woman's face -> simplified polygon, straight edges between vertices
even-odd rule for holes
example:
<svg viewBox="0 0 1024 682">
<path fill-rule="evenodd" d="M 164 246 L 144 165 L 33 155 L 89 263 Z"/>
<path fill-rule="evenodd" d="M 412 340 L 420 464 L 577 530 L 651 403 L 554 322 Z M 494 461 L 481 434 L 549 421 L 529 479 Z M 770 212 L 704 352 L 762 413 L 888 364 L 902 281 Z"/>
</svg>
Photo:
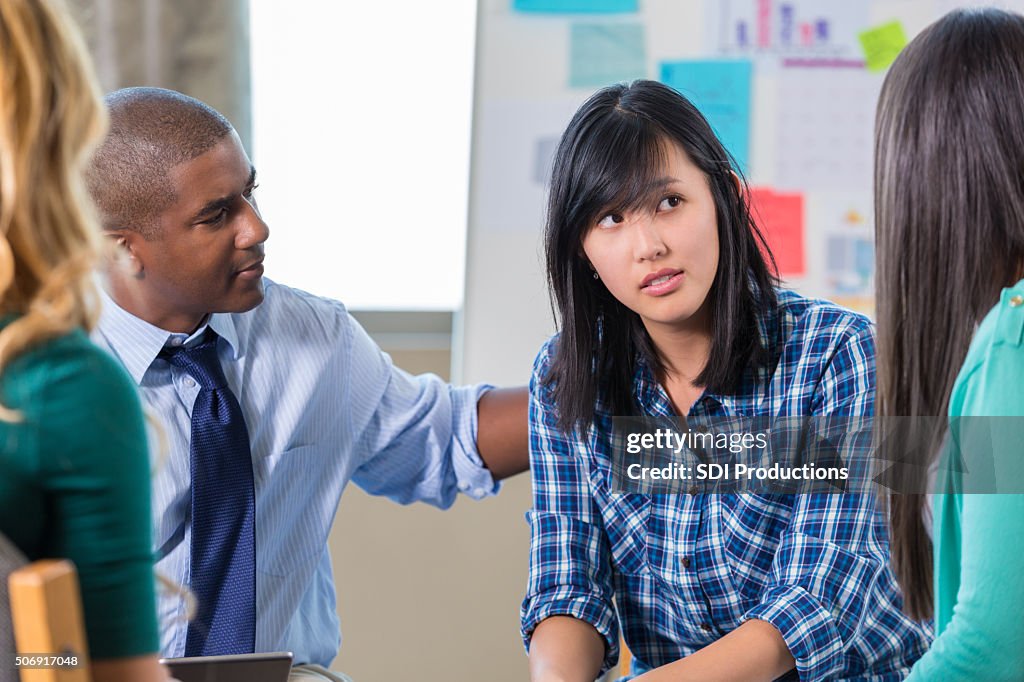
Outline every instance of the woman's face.
<svg viewBox="0 0 1024 682">
<path fill-rule="evenodd" d="M 700 323 L 695 315 L 706 300 L 718 269 L 719 251 L 716 209 L 706 176 L 678 145 L 670 144 L 667 149 L 665 168 L 656 188 L 652 188 L 656 198 L 648 205 L 625 214 L 602 215 L 583 239 L 583 251 L 605 286 L 617 300 L 640 316 L 649 331 L 661 327 L 666 331 L 684 329 Z"/>
</svg>

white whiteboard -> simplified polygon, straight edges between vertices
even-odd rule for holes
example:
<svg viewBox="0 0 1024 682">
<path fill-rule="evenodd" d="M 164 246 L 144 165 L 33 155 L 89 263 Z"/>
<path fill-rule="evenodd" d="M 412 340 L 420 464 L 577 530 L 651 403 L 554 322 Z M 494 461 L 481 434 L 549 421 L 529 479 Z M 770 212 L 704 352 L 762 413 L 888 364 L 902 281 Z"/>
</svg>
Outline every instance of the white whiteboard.
<svg viewBox="0 0 1024 682">
<path fill-rule="evenodd" d="M 542 343 L 555 331 L 543 270 L 544 161 L 575 110 L 598 87 L 571 87 L 579 26 L 639 26 L 643 36 L 642 72 L 630 76 L 658 79 L 663 61 L 751 57 L 753 66 L 747 178 L 752 186 L 803 194 L 805 274 L 787 278 L 787 285 L 805 294 L 826 297 L 857 308 L 870 305 L 872 286 L 871 136 L 874 108 L 884 72 L 870 73 L 862 68 L 784 68 L 783 57 L 803 52 L 780 48 L 776 35 L 771 49 L 737 48 L 735 28 L 750 18 L 756 23 L 758 9 L 787 7 L 798 28 L 824 17 L 829 44 L 808 56 L 863 60 L 863 49 L 850 35 L 896 20 L 909 38 L 953 7 L 986 4 L 1024 12 L 1024 1 L 983 3 L 933 0 L 639 0 L 637 12 L 624 14 L 531 14 L 514 11 L 513 0 L 480 0 L 479 9 L 464 307 L 456 323 L 453 376 L 456 380 L 516 384 L 527 382 L 533 360 Z"/>
</svg>

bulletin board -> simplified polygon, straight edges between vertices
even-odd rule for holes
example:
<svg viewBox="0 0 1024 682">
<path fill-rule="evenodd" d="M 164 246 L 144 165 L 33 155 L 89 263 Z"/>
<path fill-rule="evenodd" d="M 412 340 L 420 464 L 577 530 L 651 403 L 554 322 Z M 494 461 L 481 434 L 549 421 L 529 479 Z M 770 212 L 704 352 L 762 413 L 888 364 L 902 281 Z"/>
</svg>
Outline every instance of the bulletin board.
<svg viewBox="0 0 1024 682">
<path fill-rule="evenodd" d="M 684 92 L 704 113 L 749 180 L 754 210 L 773 250 L 785 285 L 809 296 L 821 296 L 871 315 L 874 280 L 872 173 L 874 111 L 885 71 L 903 45 L 930 23 L 952 8 L 985 3 L 1024 13 L 1024 1 L 979 3 L 925 0 L 479 0 L 474 115 L 464 308 L 457 320 L 454 376 L 464 381 L 524 383 L 539 347 L 556 330 L 544 276 L 542 237 L 548 173 L 557 140 L 580 103 L 603 85 L 640 78 L 658 79 Z"/>
</svg>

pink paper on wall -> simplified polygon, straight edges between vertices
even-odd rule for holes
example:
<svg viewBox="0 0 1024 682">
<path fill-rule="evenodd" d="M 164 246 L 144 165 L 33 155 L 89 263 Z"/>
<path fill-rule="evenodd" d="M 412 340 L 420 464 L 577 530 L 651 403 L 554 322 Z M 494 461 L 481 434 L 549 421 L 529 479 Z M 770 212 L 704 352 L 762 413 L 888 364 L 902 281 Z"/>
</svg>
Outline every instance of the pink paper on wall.
<svg viewBox="0 0 1024 682">
<path fill-rule="evenodd" d="M 750 193 L 751 210 L 754 219 L 764 235 L 775 259 L 781 278 L 806 276 L 804 209 L 804 198 L 802 193 L 777 193 L 769 188 L 751 188 Z"/>
</svg>

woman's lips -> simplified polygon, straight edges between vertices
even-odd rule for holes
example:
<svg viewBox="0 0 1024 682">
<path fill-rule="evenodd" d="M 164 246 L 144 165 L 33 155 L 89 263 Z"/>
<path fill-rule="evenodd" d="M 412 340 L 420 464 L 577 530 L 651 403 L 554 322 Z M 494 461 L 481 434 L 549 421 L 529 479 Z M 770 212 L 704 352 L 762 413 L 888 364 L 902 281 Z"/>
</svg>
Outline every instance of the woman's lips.
<svg viewBox="0 0 1024 682">
<path fill-rule="evenodd" d="M 682 283 L 684 276 L 684 271 L 666 269 L 648 276 L 640 288 L 645 294 L 653 296 L 663 296 L 677 289 Z"/>
</svg>

